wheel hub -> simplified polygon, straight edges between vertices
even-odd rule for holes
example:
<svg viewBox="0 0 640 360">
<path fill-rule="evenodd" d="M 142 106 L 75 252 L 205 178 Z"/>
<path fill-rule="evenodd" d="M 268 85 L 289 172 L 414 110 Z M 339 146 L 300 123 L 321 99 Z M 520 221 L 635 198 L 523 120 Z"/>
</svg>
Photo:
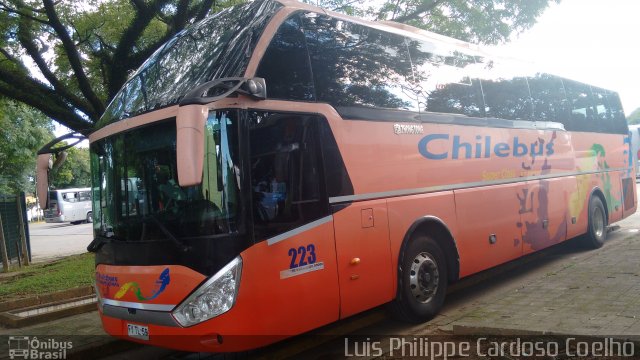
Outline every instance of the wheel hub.
<svg viewBox="0 0 640 360">
<path fill-rule="evenodd" d="M 422 252 L 414 258 L 411 264 L 409 278 L 409 283 L 412 294 L 417 301 L 423 303 L 427 303 L 433 299 L 438 289 L 439 275 L 437 263 L 429 253 Z"/>
<path fill-rule="evenodd" d="M 600 238 L 604 235 L 605 228 L 604 223 L 605 225 L 603 210 L 599 207 L 595 207 L 593 217 L 593 227 L 594 233 L 596 237 Z"/>
</svg>

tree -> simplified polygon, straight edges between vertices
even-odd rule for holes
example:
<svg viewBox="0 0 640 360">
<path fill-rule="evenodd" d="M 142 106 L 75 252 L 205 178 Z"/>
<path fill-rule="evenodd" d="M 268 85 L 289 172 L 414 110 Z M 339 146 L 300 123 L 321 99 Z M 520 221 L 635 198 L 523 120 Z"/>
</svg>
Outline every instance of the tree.
<svg viewBox="0 0 640 360">
<path fill-rule="evenodd" d="M 635 109 L 629 116 L 628 114 L 627 121 L 630 126 L 631 125 L 640 124 L 640 108 Z"/>
<path fill-rule="evenodd" d="M 371 20 L 388 20 L 407 24 L 448 36 L 473 43 L 492 44 L 508 41 L 511 34 L 520 33 L 534 25 L 537 19 L 552 2 L 559 3 L 560 0 L 403 0 L 385 0 L 381 6 L 362 5 L 363 2 L 348 0 L 302 0 L 305 2 L 333 10 L 367 18 Z"/>
<path fill-rule="evenodd" d="M 243 1 L 239 0 L 149 0 L 88 0 L 81 3 L 47 0 L 0 0 L 0 94 L 37 108 L 53 119 L 74 130 L 87 132 L 100 117 L 106 106 L 131 74 L 163 43 L 190 24 L 203 18 L 208 14 Z M 360 5 L 352 0 L 305 0 L 334 10 L 378 20 L 392 20 L 409 24 L 472 42 L 492 44 L 508 40 L 510 34 L 520 32 L 532 26 L 548 4 L 560 0 L 388 0 L 380 6 Z"/>
<path fill-rule="evenodd" d="M 0 98 L 0 147 L 0 194 L 13 194 L 23 191 L 30 193 L 34 193 L 34 183 L 36 163 L 36 152 L 43 144 L 53 139 L 53 127 L 50 120 L 40 112 L 26 105 Z"/>
<path fill-rule="evenodd" d="M 67 154 L 65 162 L 57 169 L 50 173 L 50 183 L 52 188 L 60 189 L 69 188 L 89 187 L 91 182 L 90 171 L 89 152 L 88 148 L 73 147 L 66 150 Z"/>
</svg>

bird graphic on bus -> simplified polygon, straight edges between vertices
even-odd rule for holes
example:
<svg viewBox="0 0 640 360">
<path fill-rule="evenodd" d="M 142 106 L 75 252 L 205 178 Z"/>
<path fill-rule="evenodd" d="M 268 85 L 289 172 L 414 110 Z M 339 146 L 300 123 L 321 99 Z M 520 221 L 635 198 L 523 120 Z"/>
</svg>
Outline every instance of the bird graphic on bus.
<svg viewBox="0 0 640 360">
<path fill-rule="evenodd" d="M 145 301 L 153 300 L 162 293 L 170 282 L 169 268 L 165 268 L 162 272 L 159 277 L 155 282 L 156 286 L 152 292 L 150 296 L 146 297 L 142 294 L 142 290 L 137 282 L 129 282 L 123 285 L 114 296 L 116 299 L 120 299 L 127 293 L 132 290 L 138 300 Z"/>
</svg>

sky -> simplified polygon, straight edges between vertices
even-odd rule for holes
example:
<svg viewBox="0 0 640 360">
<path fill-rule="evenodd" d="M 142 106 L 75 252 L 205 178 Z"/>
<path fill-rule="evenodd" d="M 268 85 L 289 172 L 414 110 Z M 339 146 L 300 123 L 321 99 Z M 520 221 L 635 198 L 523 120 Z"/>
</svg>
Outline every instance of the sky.
<svg viewBox="0 0 640 360">
<path fill-rule="evenodd" d="M 640 107 L 640 44 L 638 40 L 640 33 L 640 0 L 562 0 L 560 4 L 554 4 L 550 6 L 531 29 L 521 34 L 511 42 L 495 49 L 499 54 L 531 62 L 544 71 L 615 91 L 619 93 L 626 115 Z"/>
</svg>

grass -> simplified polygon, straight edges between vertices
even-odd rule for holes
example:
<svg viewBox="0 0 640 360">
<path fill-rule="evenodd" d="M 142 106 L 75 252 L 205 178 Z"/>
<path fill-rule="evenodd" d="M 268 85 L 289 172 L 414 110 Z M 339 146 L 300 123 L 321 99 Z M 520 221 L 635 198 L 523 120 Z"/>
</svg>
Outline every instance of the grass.
<svg viewBox="0 0 640 360">
<path fill-rule="evenodd" d="M 83 286 L 88 286 L 93 283 L 95 270 L 94 255 L 90 253 L 80 255 L 70 256 L 52 263 L 32 265 L 28 267 L 24 267 L 12 273 L 10 277 L 4 278 L 0 277 L 0 302 L 10 300 L 24 298 L 41 294 L 63 290 Z"/>
</svg>

